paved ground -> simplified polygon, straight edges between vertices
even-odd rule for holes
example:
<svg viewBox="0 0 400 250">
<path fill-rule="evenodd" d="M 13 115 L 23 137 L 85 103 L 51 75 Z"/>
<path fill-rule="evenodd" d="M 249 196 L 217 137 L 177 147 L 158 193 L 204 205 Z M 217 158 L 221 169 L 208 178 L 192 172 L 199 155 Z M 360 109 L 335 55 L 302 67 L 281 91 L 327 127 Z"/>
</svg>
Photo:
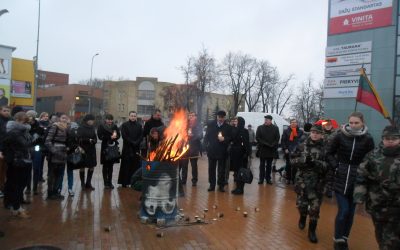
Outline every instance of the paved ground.
<svg viewBox="0 0 400 250">
<path fill-rule="evenodd" d="M 72 198 L 66 198 L 63 202 L 45 200 L 45 194 L 26 197 L 33 202 L 26 208 L 33 217 L 29 219 L 18 219 L 11 216 L 9 211 L 0 208 L 0 230 L 5 231 L 6 237 L 0 239 L 0 249 L 14 249 L 26 246 L 39 245 L 51 245 L 66 249 L 260 249 L 332 249 L 332 240 L 334 220 L 337 209 L 334 200 L 324 199 L 321 211 L 321 217 L 317 231 L 319 238 L 319 244 L 309 244 L 306 228 L 304 231 L 297 229 L 298 213 L 295 206 L 295 194 L 291 186 L 286 186 L 276 174 L 273 186 L 257 184 L 258 168 L 258 159 L 254 160 L 252 166 L 255 179 L 251 185 L 245 185 L 245 196 L 234 196 L 228 192 L 207 192 L 207 157 L 202 157 L 199 162 L 200 179 L 197 187 L 185 186 L 186 196 L 179 200 L 179 205 L 185 214 L 192 217 L 196 215 L 203 216 L 203 210 L 207 207 L 206 220 L 210 224 L 174 227 L 159 230 L 156 226 L 142 224 L 136 215 L 140 206 L 139 199 L 140 193 L 128 188 L 117 188 L 111 191 L 103 189 L 100 166 L 96 168 L 94 180 L 95 192 L 81 191 L 78 172 L 74 172 L 75 180 L 74 190 L 77 194 Z M 377 249 L 372 223 L 369 217 L 359 207 L 355 220 L 349 244 L 351 249 Z M 115 165 L 114 184 L 118 175 L 119 165 Z M 218 213 L 223 213 L 224 217 L 214 221 Z M 65 179 L 63 193 L 67 196 Z M 156 237 L 159 232 L 165 233 L 163 237 Z M 42 193 L 46 192 L 46 185 L 42 186 Z M 248 217 L 243 216 L 244 211 L 248 212 Z M 233 184 L 229 184 L 229 190 L 233 189 Z M 110 226 L 111 231 L 104 230 Z M 235 211 L 239 206 L 241 211 Z M 259 213 L 254 209 L 259 208 Z M 215 210 L 214 205 L 218 206 Z"/>
</svg>

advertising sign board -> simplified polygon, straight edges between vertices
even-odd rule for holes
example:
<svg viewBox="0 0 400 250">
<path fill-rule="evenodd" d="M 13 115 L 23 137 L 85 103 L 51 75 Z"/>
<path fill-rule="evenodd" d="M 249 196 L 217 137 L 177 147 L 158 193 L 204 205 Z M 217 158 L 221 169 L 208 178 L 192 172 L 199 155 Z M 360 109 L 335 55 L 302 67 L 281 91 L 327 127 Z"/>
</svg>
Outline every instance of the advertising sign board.
<svg viewBox="0 0 400 250">
<path fill-rule="evenodd" d="M 328 34 L 331 35 L 356 31 L 363 30 L 392 25 L 392 0 L 330 0 L 330 10 L 329 29 Z"/>
<path fill-rule="evenodd" d="M 26 98 L 31 98 L 32 96 L 32 86 L 31 82 L 27 81 L 18 81 L 12 80 L 11 92 L 11 96 L 15 97 Z"/>
<path fill-rule="evenodd" d="M 354 98 L 357 96 L 357 92 L 358 88 L 356 87 L 352 87 L 350 88 L 325 88 L 324 91 L 324 97 L 325 99 L 334 98 Z"/>
<path fill-rule="evenodd" d="M 354 87 L 359 86 L 359 76 L 348 76 L 350 77 L 346 77 L 328 78 L 324 79 L 324 88 L 329 88 L 348 87 Z M 367 76 L 370 78 L 370 75 Z"/>
<path fill-rule="evenodd" d="M 327 57 L 332 56 L 343 55 L 348 54 L 361 53 L 368 52 L 372 51 L 372 41 L 368 41 L 364 42 L 354 43 L 349 44 L 345 44 L 334 46 L 330 46 L 326 48 L 326 55 Z"/>
<path fill-rule="evenodd" d="M 352 54 L 339 56 L 335 56 L 327 57 L 325 61 L 325 65 L 326 67 L 339 66 L 349 65 L 360 64 L 366 64 L 371 63 L 371 51 L 366 53 Z"/>
<path fill-rule="evenodd" d="M 349 66 L 345 66 L 331 67 L 325 68 L 325 76 L 326 78 L 333 77 L 355 76 L 360 76 L 360 72 L 359 72 L 362 65 L 351 65 Z M 371 73 L 371 64 L 368 64 L 364 65 L 364 67 L 366 69 L 366 73 L 369 74 Z"/>
</svg>

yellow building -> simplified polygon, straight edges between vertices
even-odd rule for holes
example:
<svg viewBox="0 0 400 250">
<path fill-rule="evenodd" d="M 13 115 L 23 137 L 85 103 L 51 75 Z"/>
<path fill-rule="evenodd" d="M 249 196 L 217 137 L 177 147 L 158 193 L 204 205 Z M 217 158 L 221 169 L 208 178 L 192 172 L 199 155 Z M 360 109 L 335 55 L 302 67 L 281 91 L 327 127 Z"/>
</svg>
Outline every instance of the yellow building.
<svg viewBox="0 0 400 250">
<path fill-rule="evenodd" d="M 26 108 L 33 108 L 33 99 L 35 95 L 34 90 L 35 92 L 34 83 L 34 63 L 32 60 L 28 60 L 16 58 L 12 58 L 12 72 L 11 76 L 10 99 L 10 106 L 22 106 Z"/>
<path fill-rule="evenodd" d="M 135 81 L 128 80 L 126 81 L 106 81 L 104 84 L 104 97 L 103 102 L 104 112 L 112 114 L 115 120 L 121 123 L 127 120 L 129 111 L 136 111 L 139 118 L 145 120 L 149 119 L 155 108 L 161 109 L 164 120 L 168 120 L 171 115 L 172 107 L 170 99 L 177 99 L 177 96 L 168 97 L 167 93 L 169 88 L 175 86 L 183 87 L 186 85 L 180 85 L 168 82 L 159 82 L 157 78 L 147 77 L 137 77 Z M 202 121 L 211 119 L 216 108 L 227 111 L 227 114 L 233 116 L 231 112 L 233 104 L 233 99 L 231 95 L 227 95 L 211 93 L 206 93 L 202 111 Z M 192 110 L 197 110 L 195 98 L 188 98 L 189 105 Z M 182 96 L 186 94 L 185 89 L 173 94 Z M 240 111 L 244 111 L 244 105 L 241 104 Z"/>
</svg>

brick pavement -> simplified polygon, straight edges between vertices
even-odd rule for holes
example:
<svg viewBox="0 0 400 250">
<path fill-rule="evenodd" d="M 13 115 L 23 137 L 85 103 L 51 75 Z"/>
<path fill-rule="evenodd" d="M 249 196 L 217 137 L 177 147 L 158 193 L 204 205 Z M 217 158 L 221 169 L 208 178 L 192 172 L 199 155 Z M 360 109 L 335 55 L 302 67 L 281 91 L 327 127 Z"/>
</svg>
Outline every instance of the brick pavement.
<svg viewBox="0 0 400 250">
<path fill-rule="evenodd" d="M 325 199 L 321 209 L 321 217 L 317 231 L 319 243 L 314 245 L 307 240 L 307 229 L 302 231 L 297 228 L 298 214 L 295 205 L 295 194 L 291 186 L 287 187 L 276 174 L 273 186 L 265 185 L 257 185 L 258 167 L 258 159 L 254 160 L 252 166 L 255 179 L 251 185 L 245 185 L 245 196 L 234 196 L 229 193 L 207 192 L 207 157 L 202 157 L 199 162 L 199 181 L 197 187 L 185 186 L 186 196 L 179 200 L 179 206 L 183 209 L 185 214 L 190 216 L 203 215 L 203 208 L 209 208 L 205 218 L 210 224 L 158 229 L 153 225 L 141 224 L 137 216 L 139 208 L 139 193 L 129 188 L 117 188 L 111 191 L 103 189 L 101 167 L 97 167 L 93 181 L 96 191 L 81 191 L 77 170 L 74 174 L 75 179 L 74 190 L 77 194 L 72 198 L 66 198 L 63 202 L 45 200 L 45 195 L 27 196 L 32 202 L 27 208 L 32 217 L 31 219 L 17 219 L 11 216 L 9 211 L 0 208 L 0 230 L 7 232 L 5 237 L 0 239 L 0 249 L 13 249 L 34 245 L 51 245 L 66 249 L 283 249 L 332 249 L 333 224 L 337 209 L 334 200 Z M 349 244 L 351 249 L 377 249 L 372 222 L 360 208 L 357 212 Z M 116 164 L 114 172 L 114 184 L 117 178 L 119 166 Z M 224 213 L 224 217 L 214 222 L 218 212 Z M 159 232 L 164 232 L 164 237 L 160 238 L 155 235 Z M 67 195 L 65 178 L 63 194 Z M 103 229 L 111 225 L 110 233 Z M 42 193 L 46 192 L 46 185 L 42 186 Z M 244 211 L 248 212 L 248 217 L 242 216 Z M 230 182 L 229 191 L 234 187 Z M 218 205 L 217 209 L 213 209 L 214 204 Z M 235 210 L 240 206 L 240 211 Z M 259 208 L 259 212 L 254 211 Z"/>
</svg>

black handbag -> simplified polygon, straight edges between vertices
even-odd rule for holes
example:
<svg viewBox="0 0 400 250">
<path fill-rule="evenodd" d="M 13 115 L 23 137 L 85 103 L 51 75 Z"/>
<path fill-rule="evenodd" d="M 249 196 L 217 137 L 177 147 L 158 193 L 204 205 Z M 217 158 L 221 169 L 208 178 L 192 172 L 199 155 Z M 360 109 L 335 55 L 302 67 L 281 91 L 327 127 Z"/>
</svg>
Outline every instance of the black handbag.
<svg viewBox="0 0 400 250">
<path fill-rule="evenodd" d="M 114 161 L 118 160 L 121 156 L 120 154 L 118 145 L 115 143 L 110 145 L 107 145 L 107 146 L 104 151 L 104 156 L 106 161 Z"/>
<path fill-rule="evenodd" d="M 14 167 L 19 168 L 28 168 L 32 167 L 32 160 L 30 159 L 18 158 L 14 158 L 13 163 Z"/>
<path fill-rule="evenodd" d="M 71 164 L 75 166 L 79 166 L 84 160 L 84 156 L 78 146 L 72 153 L 67 156 L 67 161 Z"/>
<path fill-rule="evenodd" d="M 250 169 L 248 168 L 240 168 L 238 172 L 238 178 L 237 176 L 238 181 L 246 183 L 251 184 L 253 179 L 253 175 Z"/>
</svg>

